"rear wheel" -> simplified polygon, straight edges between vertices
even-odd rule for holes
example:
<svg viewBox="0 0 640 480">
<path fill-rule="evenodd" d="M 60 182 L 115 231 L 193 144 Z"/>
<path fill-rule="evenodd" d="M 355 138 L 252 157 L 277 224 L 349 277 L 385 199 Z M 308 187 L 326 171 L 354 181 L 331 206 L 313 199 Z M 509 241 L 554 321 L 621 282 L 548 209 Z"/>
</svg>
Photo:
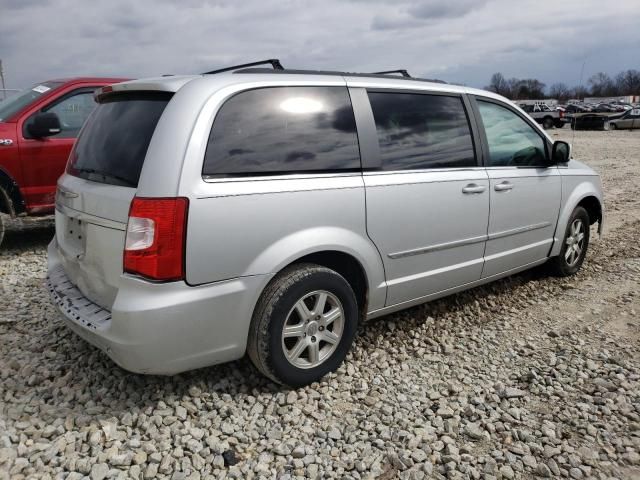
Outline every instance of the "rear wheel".
<svg viewBox="0 0 640 480">
<path fill-rule="evenodd" d="M 544 129 L 551 129 L 554 125 L 554 121 L 552 117 L 545 117 L 542 124 Z"/>
<path fill-rule="evenodd" d="M 585 258 L 589 243 L 590 233 L 590 222 L 588 212 L 582 207 L 577 207 L 573 212 L 569 220 L 563 239 L 562 247 L 559 255 L 550 260 L 550 265 L 557 276 L 569 276 L 575 274 L 580 268 Z"/>
<path fill-rule="evenodd" d="M 249 356 L 254 364 L 262 373 L 276 382 L 294 387 L 310 384 L 338 368 L 348 353 L 356 332 L 358 317 L 358 308 L 354 292 L 348 282 L 335 271 L 315 264 L 299 264 L 281 272 L 268 286 L 258 302 L 251 323 L 247 348 Z"/>
</svg>

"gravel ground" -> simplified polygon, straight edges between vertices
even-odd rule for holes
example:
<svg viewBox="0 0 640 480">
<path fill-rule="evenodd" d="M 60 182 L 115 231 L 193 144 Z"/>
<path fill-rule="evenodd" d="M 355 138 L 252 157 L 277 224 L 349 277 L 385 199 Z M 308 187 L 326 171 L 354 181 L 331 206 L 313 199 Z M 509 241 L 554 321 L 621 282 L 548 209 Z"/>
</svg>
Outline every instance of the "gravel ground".
<svg viewBox="0 0 640 480">
<path fill-rule="evenodd" d="M 46 245 L 53 231 L 46 221 L 26 230 L 18 223 L 8 235 L 0 259 L 0 478 L 259 478 L 380 478 L 384 479 L 461 478 L 640 478 L 640 185 L 640 131 L 576 132 L 555 129 L 552 135 L 574 141 L 575 153 L 602 173 L 606 192 L 607 226 L 603 240 L 595 238 L 582 271 L 570 279 L 549 278 L 541 268 L 363 325 L 345 366 L 322 382 L 299 390 L 285 390 L 260 377 L 246 359 L 169 378 L 133 375 L 115 366 L 106 356 L 68 331 L 56 315 L 43 288 Z"/>
</svg>

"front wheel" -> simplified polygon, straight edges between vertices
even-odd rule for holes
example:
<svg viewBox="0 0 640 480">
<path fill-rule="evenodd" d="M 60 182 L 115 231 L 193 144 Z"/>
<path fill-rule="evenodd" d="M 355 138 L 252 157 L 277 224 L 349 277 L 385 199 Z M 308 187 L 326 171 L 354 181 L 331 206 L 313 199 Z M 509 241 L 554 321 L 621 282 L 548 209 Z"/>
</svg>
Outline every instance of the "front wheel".
<svg viewBox="0 0 640 480">
<path fill-rule="evenodd" d="M 559 276 L 569 276 L 575 274 L 580 268 L 585 258 L 589 243 L 590 233 L 590 220 L 587 211 L 582 207 L 577 207 L 573 212 L 569 220 L 563 239 L 562 247 L 559 255 L 550 260 L 550 265 L 554 273 Z"/>
<path fill-rule="evenodd" d="M 347 281 L 335 271 L 315 264 L 299 264 L 287 269 L 276 276 L 266 288 L 257 304 L 250 327 L 247 351 L 254 365 L 266 376 L 279 383 L 294 387 L 310 384 L 338 368 L 348 353 L 356 333 L 358 318 L 358 306 L 353 290 Z"/>
</svg>

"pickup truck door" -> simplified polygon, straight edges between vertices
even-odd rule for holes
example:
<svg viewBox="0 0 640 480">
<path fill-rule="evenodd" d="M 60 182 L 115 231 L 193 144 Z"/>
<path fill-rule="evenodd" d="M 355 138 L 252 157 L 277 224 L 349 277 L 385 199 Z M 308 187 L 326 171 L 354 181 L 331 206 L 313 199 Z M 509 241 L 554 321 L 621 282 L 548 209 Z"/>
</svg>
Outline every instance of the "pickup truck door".
<svg viewBox="0 0 640 480">
<path fill-rule="evenodd" d="M 18 123 L 18 134 L 23 175 L 23 184 L 21 189 L 29 211 L 33 213 L 50 211 L 55 201 L 55 192 L 57 179 L 64 171 L 69 154 L 81 127 L 96 105 L 93 95 L 94 90 L 99 86 L 92 86 L 75 89 L 53 99 L 43 107 L 27 116 L 23 121 Z M 62 128 L 60 134 L 40 139 L 32 138 L 28 130 L 28 126 L 39 112 L 53 112 L 58 115 Z"/>
<path fill-rule="evenodd" d="M 533 125 L 517 112 L 501 102 L 476 98 L 476 110 L 480 116 L 485 161 L 490 185 L 490 212 L 482 278 L 489 277 L 545 259 L 548 255 L 552 244 L 561 202 L 561 177 L 557 168 L 548 166 L 548 142 Z"/>
</svg>

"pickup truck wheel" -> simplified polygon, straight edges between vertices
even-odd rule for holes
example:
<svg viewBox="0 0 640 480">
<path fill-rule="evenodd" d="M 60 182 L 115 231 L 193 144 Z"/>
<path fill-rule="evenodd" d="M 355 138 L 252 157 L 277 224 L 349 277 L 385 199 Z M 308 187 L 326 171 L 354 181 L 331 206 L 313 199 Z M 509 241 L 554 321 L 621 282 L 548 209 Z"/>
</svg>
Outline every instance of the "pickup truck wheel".
<svg viewBox="0 0 640 480">
<path fill-rule="evenodd" d="M 2 213 L 0 213 L 0 245 L 1 247 L 2 243 L 4 237 L 6 226 L 7 221 L 9 217 L 9 215 Z"/>
<path fill-rule="evenodd" d="M 554 121 L 552 117 L 545 117 L 542 124 L 544 129 L 551 129 L 554 125 Z"/>
<path fill-rule="evenodd" d="M 287 269 L 276 276 L 264 291 L 256 307 L 250 327 L 247 350 L 250 358 L 259 371 L 276 382 L 294 387 L 310 384 L 338 368 L 348 353 L 356 333 L 358 318 L 358 307 L 354 292 L 348 282 L 335 271 L 315 264 L 300 264 Z"/>
<path fill-rule="evenodd" d="M 569 220 L 562 242 L 562 247 L 559 255 L 550 260 L 550 265 L 555 275 L 560 276 L 569 276 L 575 274 L 580 268 L 585 258 L 589 243 L 590 233 L 590 225 L 589 216 L 586 210 L 582 207 L 576 207 Z"/>
</svg>

